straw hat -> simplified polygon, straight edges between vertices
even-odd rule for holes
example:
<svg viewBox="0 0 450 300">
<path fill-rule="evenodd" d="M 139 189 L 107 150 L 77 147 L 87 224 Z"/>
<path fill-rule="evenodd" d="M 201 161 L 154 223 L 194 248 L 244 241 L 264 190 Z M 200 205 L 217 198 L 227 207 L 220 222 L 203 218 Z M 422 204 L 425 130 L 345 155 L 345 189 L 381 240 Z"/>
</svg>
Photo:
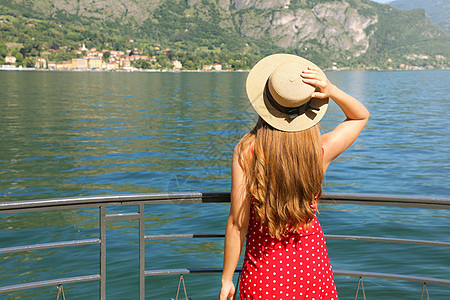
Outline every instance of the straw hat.
<svg viewBox="0 0 450 300">
<path fill-rule="evenodd" d="M 246 89 L 249 100 L 260 117 L 273 127 L 282 131 L 301 131 L 310 128 L 321 120 L 327 110 L 328 104 L 328 99 L 310 98 L 315 89 L 314 87 L 302 81 L 301 72 L 308 67 L 313 67 L 323 73 L 315 64 L 299 56 L 288 54 L 275 54 L 266 57 L 259 61 L 252 69 L 247 78 L 246 85 Z"/>
</svg>

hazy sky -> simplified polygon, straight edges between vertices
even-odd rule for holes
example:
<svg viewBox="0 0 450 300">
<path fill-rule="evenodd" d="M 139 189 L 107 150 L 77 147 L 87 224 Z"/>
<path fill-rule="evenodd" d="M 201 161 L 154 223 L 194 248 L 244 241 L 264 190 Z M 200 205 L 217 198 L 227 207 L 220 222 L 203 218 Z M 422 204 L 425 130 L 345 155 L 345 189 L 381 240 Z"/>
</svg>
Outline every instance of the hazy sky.
<svg viewBox="0 0 450 300">
<path fill-rule="evenodd" d="M 375 2 L 384 3 L 390 2 L 393 0 L 371 0 Z"/>
</svg>

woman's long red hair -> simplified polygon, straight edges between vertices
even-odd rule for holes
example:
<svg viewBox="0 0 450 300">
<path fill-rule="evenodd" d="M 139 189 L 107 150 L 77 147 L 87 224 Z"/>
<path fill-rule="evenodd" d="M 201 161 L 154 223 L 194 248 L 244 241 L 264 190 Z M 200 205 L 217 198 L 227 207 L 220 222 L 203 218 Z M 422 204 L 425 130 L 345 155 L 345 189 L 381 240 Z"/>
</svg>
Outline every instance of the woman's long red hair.
<svg viewBox="0 0 450 300">
<path fill-rule="evenodd" d="M 309 225 L 315 214 L 311 204 L 322 194 L 322 184 L 324 175 L 322 163 L 322 151 L 319 128 L 317 124 L 311 128 L 297 132 L 284 132 L 273 128 L 260 118 L 254 129 L 243 137 L 240 143 L 240 164 L 244 171 L 248 194 L 253 198 L 253 206 L 256 216 L 260 219 L 262 226 L 266 226 L 271 237 L 280 238 L 287 233 Z"/>
</svg>

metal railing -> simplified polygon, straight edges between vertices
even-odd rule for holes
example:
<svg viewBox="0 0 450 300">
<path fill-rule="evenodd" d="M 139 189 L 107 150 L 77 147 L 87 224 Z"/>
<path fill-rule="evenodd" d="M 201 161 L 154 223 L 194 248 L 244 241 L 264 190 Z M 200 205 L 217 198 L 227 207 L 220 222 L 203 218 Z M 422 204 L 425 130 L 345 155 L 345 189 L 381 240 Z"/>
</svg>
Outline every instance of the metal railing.
<svg viewBox="0 0 450 300">
<path fill-rule="evenodd" d="M 190 269 L 184 268 L 179 269 L 145 270 L 145 242 L 164 239 L 209 238 L 219 238 L 225 236 L 221 234 L 181 234 L 159 235 L 145 235 L 145 221 L 144 206 L 150 204 L 183 204 L 206 203 L 225 203 L 230 201 L 230 193 L 168 193 L 166 194 L 144 194 L 82 197 L 11 202 L 0 203 L 0 214 L 19 213 L 23 212 L 95 207 L 99 208 L 99 237 L 97 238 L 28 245 L 14 247 L 0 248 L 0 254 L 4 254 L 25 251 L 95 244 L 99 244 L 100 262 L 99 273 L 80 276 L 25 283 L 0 287 L 0 294 L 10 292 L 48 286 L 57 286 L 59 296 L 63 284 L 91 281 L 99 281 L 99 294 L 101 299 L 106 299 L 106 222 L 121 220 L 138 220 L 139 224 L 139 291 L 140 299 L 145 299 L 145 277 L 176 274 L 181 275 L 180 283 L 184 274 L 203 273 L 215 273 L 223 271 L 218 268 Z M 321 199 L 321 203 L 342 204 L 375 205 L 441 209 L 450 209 L 450 199 L 444 198 L 434 198 L 387 196 L 344 194 L 324 194 Z M 384 273 L 345 271 L 347 270 L 334 270 L 334 275 L 340 275 L 359 278 L 356 296 L 357 298 L 360 285 L 365 299 L 364 289 L 362 281 L 363 277 L 390 279 L 417 282 L 423 283 L 421 300 L 425 289 L 428 299 L 427 283 L 450 286 L 450 280 L 444 279 Z M 445 247 L 450 247 L 450 243 L 445 242 L 358 236 L 332 235 L 325 235 L 325 239 L 354 240 L 411 244 Z M 137 205 L 139 210 L 135 213 L 106 214 L 106 206 Z M 235 271 L 240 273 L 240 268 Z"/>
</svg>

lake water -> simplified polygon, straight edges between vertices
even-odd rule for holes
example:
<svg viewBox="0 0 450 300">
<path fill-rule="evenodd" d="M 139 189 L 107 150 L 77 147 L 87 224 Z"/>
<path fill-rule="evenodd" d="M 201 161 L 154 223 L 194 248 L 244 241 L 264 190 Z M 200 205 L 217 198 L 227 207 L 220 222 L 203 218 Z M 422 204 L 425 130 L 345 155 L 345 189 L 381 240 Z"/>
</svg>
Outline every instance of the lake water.
<svg viewBox="0 0 450 300">
<path fill-rule="evenodd" d="M 256 115 L 246 98 L 244 85 L 247 73 L 164 73 L 0 72 L 0 201 L 132 193 L 229 191 L 231 154 L 235 144 L 255 123 Z M 450 108 L 450 70 L 378 72 L 327 72 L 331 81 L 363 102 L 371 112 L 371 120 L 356 143 L 330 166 L 323 185 L 326 192 L 449 197 L 450 122 L 447 113 Z M 321 205 L 319 219 L 326 234 L 366 235 L 443 241 L 450 242 L 450 212 L 442 210 L 346 205 Z M 364 242 L 328 240 L 328 251 L 334 269 L 392 273 L 450 279 L 449 248 Z M 5 215 L 0 218 L 0 247 L 98 237 L 98 210 L 77 210 Z M 98 245 L 16 253 L 0 256 L 0 286 L 56 278 L 98 273 Z M 138 285 L 137 223 L 133 222 L 108 222 L 107 286 L 109 299 L 137 299 Z M 147 206 L 146 234 L 223 232 L 229 206 L 225 204 Z M 147 243 L 146 268 L 222 267 L 223 241 L 219 239 L 196 241 L 162 241 Z M 422 284 L 364 278 L 367 299 L 419 299 Z M 216 299 L 220 285 L 220 275 L 185 275 L 188 295 L 194 299 Z M 175 298 L 178 277 L 146 278 L 146 296 L 152 299 Z M 98 282 L 65 285 L 67 299 L 98 299 Z M 1 295 L 0 299 L 48 299 L 56 296 L 56 287 L 49 287 Z M 341 299 L 351 299 L 355 294 L 358 279 L 336 276 L 336 284 Z M 333 102 L 320 125 L 323 132 L 331 130 L 344 116 Z M 449 299 L 450 287 L 428 284 L 431 299 Z"/>
</svg>

